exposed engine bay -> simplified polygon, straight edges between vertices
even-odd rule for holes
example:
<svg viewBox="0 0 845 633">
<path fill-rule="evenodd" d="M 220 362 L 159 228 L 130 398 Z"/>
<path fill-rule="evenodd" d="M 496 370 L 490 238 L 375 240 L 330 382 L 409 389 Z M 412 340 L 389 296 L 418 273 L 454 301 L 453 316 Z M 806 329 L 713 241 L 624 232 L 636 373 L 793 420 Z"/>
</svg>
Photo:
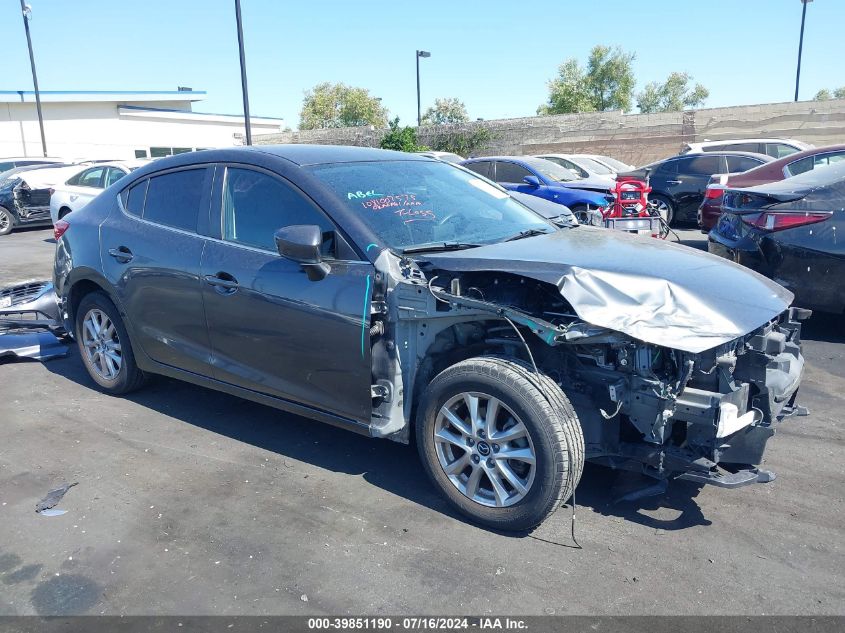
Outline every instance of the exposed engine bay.
<svg viewBox="0 0 845 633">
<path fill-rule="evenodd" d="M 803 368 L 800 346 L 800 321 L 810 316 L 810 311 L 789 307 L 749 332 L 700 352 L 651 343 L 584 320 L 556 285 L 511 271 L 451 271 L 428 261 L 401 259 L 385 251 L 377 263 L 370 328 L 373 364 L 373 435 L 406 442 L 416 402 L 431 379 L 446 367 L 472 356 L 496 354 L 519 359 L 556 381 L 572 403 L 583 430 L 587 460 L 611 467 L 639 472 L 660 479 L 679 478 L 729 487 L 772 480 L 775 474 L 759 469 L 767 441 L 782 418 L 807 412 L 795 403 Z"/>
</svg>

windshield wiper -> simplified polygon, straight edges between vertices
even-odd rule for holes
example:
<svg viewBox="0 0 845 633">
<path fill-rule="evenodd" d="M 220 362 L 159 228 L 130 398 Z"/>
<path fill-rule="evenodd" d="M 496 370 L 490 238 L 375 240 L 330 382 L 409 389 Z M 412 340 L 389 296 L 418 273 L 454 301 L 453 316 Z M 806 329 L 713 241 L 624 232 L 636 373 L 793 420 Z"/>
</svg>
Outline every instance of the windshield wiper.
<svg viewBox="0 0 845 633">
<path fill-rule="evenodd" d="M 502 241 L 508 242 L 535 236 L 549 233 L 550 232 L 544 229 L 538 229 L 534 228 L 530 229 L 524 230 L 515 235 L 508 238 Z"/>
<path fill-rule="evenodd" d="M 457 250 L 479 247 L 481 244 L 458 242 L 439 242 L 426 245 L 422 245 L 406 248 L 401 251 L 404 254 L 426 252 L 433 252 Z"/>
</svg>

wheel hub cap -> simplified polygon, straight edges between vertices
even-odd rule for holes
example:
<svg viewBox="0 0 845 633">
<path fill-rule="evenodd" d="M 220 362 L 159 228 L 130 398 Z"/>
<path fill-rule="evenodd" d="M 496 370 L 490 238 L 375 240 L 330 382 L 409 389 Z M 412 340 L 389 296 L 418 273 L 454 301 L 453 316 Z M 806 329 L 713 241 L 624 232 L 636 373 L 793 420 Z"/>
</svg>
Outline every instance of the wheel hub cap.
<svg viewBox="0 0 845 633">
<path fill-rule="evenodd" d="M 120 341 L 115 327 L 108 316 L 101 310 L 94 308 L 87 312 L 82 323 L 82 334 L 81 341 L 87 365 L 100 378 L 107 381 L 116 380 L 122 365 L 122 350 Z"/>
<path fill-rule="evenodd" d="M 497 398 L 479 392 L 468 392 L 456 395 L 445 403 L 438 412 L 434 429 L 435 448 L 440 465 L 452 484 L 466 497 L 482 505 L 492 507 L 505 507 L 515 504 L 527 495 L 533 483 L 536 469 L 536 456 L 531 438 L 525 425 L 513 411 Z"/>
</svg>

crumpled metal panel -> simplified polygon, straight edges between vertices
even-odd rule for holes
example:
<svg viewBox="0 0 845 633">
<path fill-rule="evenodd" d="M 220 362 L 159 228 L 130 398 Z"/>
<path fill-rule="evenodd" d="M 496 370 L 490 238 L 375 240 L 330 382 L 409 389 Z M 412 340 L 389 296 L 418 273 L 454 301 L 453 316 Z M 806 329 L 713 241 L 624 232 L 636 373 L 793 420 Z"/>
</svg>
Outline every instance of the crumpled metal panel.
<svg viewBox="0 0 845 633">
<path fill-rule="evenodd" d="M 0 329 L 0 359 L 7 357 L 27 358 L 42 360 L 65 356 L 68 352 L 68 346 L 64 344 L 52 333 L 48 331 L 21 331 L 17 330 L 5 333 Z"/>
<path fill-rule="evenodd" d="M 580 318 L 591 324 L 620 332 L 645 342 L 693 353 L 698 353 L 728 342 L 752 331 L 783 312 L 794 298 L 791 292 L 756 272 L 698 250 L 650 238 L 583 226 L 536 237 L 429 256 L 424 259 L 438 268 L 454 272 L 487 271 L 517 274 L 556 285 Z"/>
</svg>

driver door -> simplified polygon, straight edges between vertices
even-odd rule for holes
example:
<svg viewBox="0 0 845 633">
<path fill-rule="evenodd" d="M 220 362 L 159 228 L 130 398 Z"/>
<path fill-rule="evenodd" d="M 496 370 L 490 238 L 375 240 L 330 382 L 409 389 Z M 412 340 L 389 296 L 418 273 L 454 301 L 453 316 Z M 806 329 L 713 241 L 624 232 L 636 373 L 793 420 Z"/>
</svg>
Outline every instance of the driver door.
<svg viewBox="0 0 845 633">
<path fill-rule="evenodd" d="M 371 415 L 371 357 L 369 341 L 369 310 L 374 269 L 369 262 L 359 260 L 346 244 L 329 218 L 294 185 L 274 174 L 256 168 L 229 165 L 217 189 L 211 214 L 212 230 L 219 239 L 208 240 L 201 262 L 202 291 L 211 345 L 214 376 L 218 380 L 369 424 Z M 318 225 L 324 231 L 323 256 L 332 269 L 324 279 L 311 282 L 300 265 L 277 254 L 273 236 L 278 227 L 303 224 Z"/>
</svg>

